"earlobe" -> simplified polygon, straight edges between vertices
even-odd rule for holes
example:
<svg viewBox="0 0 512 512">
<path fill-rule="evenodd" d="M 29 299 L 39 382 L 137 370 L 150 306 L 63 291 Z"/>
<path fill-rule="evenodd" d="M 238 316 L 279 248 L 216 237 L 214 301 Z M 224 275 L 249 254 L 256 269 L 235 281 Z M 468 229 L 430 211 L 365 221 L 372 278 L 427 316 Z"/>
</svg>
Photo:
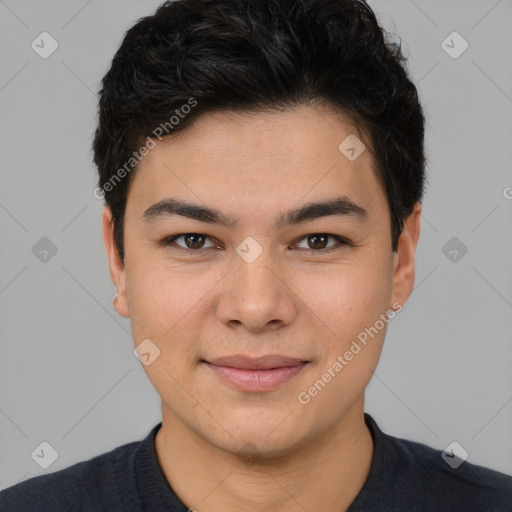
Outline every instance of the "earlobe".
<svg viewBox="0 0 512 512">
<path fill-rule="evenodd" d="M 422 207 L 421 203 L 416 203 L 413 209 L 413 211 L 405 221 L 403 230 L 399 238 L 397 250 L 393 257 L 393 289 L 392 304 L 398 304 L 402 307 L 410 295 L 414 288 L 415 268 L 415 254 L 420 232 L 420 220 Z"/>
<path fill-rule="evenodd" d="M 117 290 L 113 303 L 114 310 L 120 315 L 129 319 L 129 311 L 126 293 L 126 282 L 125 267 L 123 262 L 120 258 L 114 237 L 114 225 L 112 217 L 112 213 L 109 207 L 105 206 L 102 213 L 102 226 L 103 238 L 109 266 L 111 279 Z"/>
</svg>

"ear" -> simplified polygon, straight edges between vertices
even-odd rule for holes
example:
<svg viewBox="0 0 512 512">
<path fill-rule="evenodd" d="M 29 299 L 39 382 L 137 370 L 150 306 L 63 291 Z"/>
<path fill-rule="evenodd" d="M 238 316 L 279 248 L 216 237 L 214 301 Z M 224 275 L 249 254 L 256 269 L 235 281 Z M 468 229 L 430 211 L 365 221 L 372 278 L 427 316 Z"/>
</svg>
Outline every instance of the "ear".
<svg viewBox="0 0 512 512">
<path fill-rule="evenodd" d="M 118 314 L 129 319 L 129 313 L 128 304 L 126 296 L 125 275 L 125 269 L 124 264 L 120 258 L 119 253 L 114 238 L 114 224 L 112 218 L 112 213 L 109 207 L 105 206 L 102 213 L 102 225 L 103 239 L 107 255 L 111 278 L 118 291 L 117 297 L 114 301 L 113 307 Z"/>
<path fill-rule="evenodd" d="M 397 249 L 393 256 L 393 309 L 399 309 L 404 305 L 411 293 L 414 287 L 415 271 L 415 253 L 420 233 L 420 219 L 422 207 L 421 203 L 416 203 L 413 209 L 413 211 L 405 221 L 403 230 L 399 238 Z M 401 307 L 394 307 L 397 302 Z"/>
</svg>

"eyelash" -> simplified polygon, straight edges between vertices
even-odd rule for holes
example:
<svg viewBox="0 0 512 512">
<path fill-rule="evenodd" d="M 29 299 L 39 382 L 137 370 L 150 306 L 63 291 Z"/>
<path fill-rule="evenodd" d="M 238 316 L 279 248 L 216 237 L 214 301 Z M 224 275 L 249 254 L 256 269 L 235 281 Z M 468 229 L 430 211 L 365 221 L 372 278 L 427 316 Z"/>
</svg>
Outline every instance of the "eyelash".
<svg viewBox="0 0 512 512">
<path fill-rule="evenodd" d="M 326 233 L 314 232 L 303 236 L 297 240 L 297 244 L 310 236 L 315 235 L 326 236 L 337 241 L 338 246 L 332 246 L 321 249 L 298 249 L 301 250 L 306 250 L 315 253 L 326 253 L 344 246 L 350 246 L 354 245 L 344 238 L 337 235 Z M 165 238 L 159 242 L 159 245 L 165 248 L 169 247 L 177 239 L 191 235 L 198 235 L 207 239 L 211 239 L 209 236 L 201 233 L 189 232 L 170 236 Z M 211 249 L 215 249 L 215 247 L 211 247 L 195 249 L 184 248 L 180 246 L 173 246 L 173 250 L 188 254 L 196 253 L 197 254 Z"/>
</svg>

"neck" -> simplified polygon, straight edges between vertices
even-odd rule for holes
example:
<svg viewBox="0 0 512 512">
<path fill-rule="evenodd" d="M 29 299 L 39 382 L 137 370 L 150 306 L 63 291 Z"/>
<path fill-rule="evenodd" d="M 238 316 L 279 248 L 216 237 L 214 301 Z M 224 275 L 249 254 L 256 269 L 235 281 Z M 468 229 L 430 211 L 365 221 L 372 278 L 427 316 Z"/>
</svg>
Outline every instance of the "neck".
<svg viewBox="0 0 512 512">
<path fill-rule="evenodd" d="M 373 455 L 373 442 L 369 431 L 364 422 L 363 396 L 331 430 L 284 454 L 247 457 L 243 457 L 219 448 L 188 428 L 168 409 L 162 407 L 162 426 L 156 436 L 155 445 L 158 461 L 169 484 L 183 503 L 199 512 L 262 512 L 270 510 L 279 510 L 283 512 L 303 512 L 307 510 L 323 510 L 344 511 L 348 508 L 362 488 L 369 474 Z"/>
</svg>

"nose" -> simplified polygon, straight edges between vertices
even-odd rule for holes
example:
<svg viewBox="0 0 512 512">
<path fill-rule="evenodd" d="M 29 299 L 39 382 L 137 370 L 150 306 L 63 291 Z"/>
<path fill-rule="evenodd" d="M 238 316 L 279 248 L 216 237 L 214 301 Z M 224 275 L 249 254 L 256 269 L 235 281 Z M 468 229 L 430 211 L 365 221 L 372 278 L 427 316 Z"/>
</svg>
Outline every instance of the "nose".
<svg viewBox="0 0 512 512">
<path fill-rule="evenodd" d="M 286 284 L 287 279 L 284 269 L 273 260 L 269 250 L 264 250 L 257 259 L 249 263 L 241 257 L 236 256 L 233 270 L 226 276 L 218 303 L 217 318 L 229 327 L 236 329 L 244 329 L 252 333 L 276 330 L 292 323 L 297 314 L 296 299 L 292 291 Z"/>
</svg>

